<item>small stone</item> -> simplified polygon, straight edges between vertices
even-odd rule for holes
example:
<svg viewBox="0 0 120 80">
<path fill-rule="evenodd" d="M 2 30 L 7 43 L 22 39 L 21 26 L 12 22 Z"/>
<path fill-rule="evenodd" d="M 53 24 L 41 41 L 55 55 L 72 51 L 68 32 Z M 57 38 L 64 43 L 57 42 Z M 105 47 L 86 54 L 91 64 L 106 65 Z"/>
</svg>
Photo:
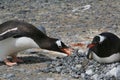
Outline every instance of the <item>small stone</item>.
<svg viewBox="0 0 120 80">
<path fill-rule="evenodd" d="M 50 69 L 49 73 L 50 72 L 54 72 L 53 73 L 57 72 L 54 68 Z"/>
<path fill-rule="evenodd" d="M 56 70 L 58 73 L 61 72 L 62 67 L 56 67 Z"/>
<path fill-rule="evenodd" d="M 97 80 L 98 78 L 98 74 L 96 74 L 92 76 L 91 79 L 93 80 Z"/>
<path fill-rule="evenodd" d="M 117 68 L 115 66 L 114 68 L 110 70 L 110 71 L 105 74 L 111 76 L 116 76 Z"/>
<path fill-rule="evenodd" d="M 53 78 L 48 78 L 45 80 L 56 80 Z"/>
<path fill-rule="evenodd" d="M 93 73 L 92 69 L 88 69 L 90 70 L 86 70 L 86 74 L 88 75 L 92 75 Z"/>
<path fill-rule="evenodd" d="M 83 9 L 82 8 L 83 12 L 85 10 L 87 10 L 91 8 L 91 5 L 86 5 L 82 7 Z"/>
<path fill-rule="evenodd" d="M 70 75 L 74 78 L 79 78 L 81 76 L 79 75 L 78 75 L 74 73 L 73 73 Z"/>
<path fill-rule="evenodd" d="M 45 70 L 41 70 L 39 71 L 44 72 L 47 73 L 51 71 L 48 69 L 43 69 Z"/>
<path fill-rule="evenodd" d="M 116 78 L 118 80 L 120 80 L 120 66 L 117 66 Z"/>
<path fill-rule="evenodd" d="M 69 78 L 64 78 L 61 80 L 69 80 Z"/>
<path fill-rule="evenodd" d="M 79 69 L 83 66 L 81 64 L 77 64 L 75 67 L 78 69 Z"/>
<path fill-rule="evenodd" d="M 81 49 L 80 50 L 79 48 L 78 53 L 82 53 L 81 54 L 85 52 Z"/>
<path fill-rule="evenodd" d="M 81 73 L 81 76 L 84 80 L 85 74 L 84 73 Z"/>
</svg>

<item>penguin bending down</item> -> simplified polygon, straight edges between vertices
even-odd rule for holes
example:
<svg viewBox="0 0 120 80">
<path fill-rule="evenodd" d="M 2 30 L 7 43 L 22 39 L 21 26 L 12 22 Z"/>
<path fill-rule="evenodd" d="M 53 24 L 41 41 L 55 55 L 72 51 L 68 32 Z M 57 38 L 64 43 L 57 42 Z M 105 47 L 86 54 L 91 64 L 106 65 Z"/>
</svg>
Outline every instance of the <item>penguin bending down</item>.
<svg viewBox="0 0 120 80">
<path fill-rule="evenodd" d="M 17 52 L 31 48 L 39 48 L 55 51 L 66 53 L 68 55 L 70 55 L 72 50 L 72 49 L 65 45 L 62 41 L 58 39 L 52 38 L 49 37 L 34 26 L 33 25 L 23 21 L 15 20 L 9 20 L 11 21 L 7 21 L 1 24 L 0 25 L 0 59 L 4 61 L 6 65 L 11 66 L 16 65 L 18 61 L 19 62 L 21 62 L 23 61 L 19 59 L 15 56 L 17 56 Z M 7 56 L 11 56 L 13 59 L 13 60 L 11 63 L 7 58 Z"/>
<path fill-rule="evenodd" d="M 108 32 L 104 32 L 94 37 L 92 43 L 87 46 L 88 48 L 87 53 L 86 51 L 87 57 L 88 58 L 90 59 L 93 58 L 99 62 L 102 63 L 110 63 L 118 61 L 120 61 L 120 38 L 118 38 L 115 34 Z"/>
</svg>

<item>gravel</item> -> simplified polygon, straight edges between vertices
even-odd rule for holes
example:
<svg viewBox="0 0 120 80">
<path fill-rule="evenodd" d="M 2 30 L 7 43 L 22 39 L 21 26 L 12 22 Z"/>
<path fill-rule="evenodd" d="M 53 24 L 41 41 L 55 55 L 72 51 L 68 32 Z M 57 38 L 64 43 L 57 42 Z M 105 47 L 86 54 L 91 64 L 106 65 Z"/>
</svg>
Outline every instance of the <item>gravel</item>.
<svg viewBox="0 0 120 80">
<path fill-rule="evenodd" d="M 118 62 L 110 64 L 102 64 L 95 62 L 97 61 L 91 60 L 91 61 L 86 58 L 84 53 L 84 57 L 82 52 L 82 57 L 80 52 L 79 54 L 78 51 L 78 50 L 76 50 L 73 55 L 66 57 L 54 60 L 48 64 L 46 68 L 40 71 L 47 72 L 47 73 L 49 72 L 63 74 L 68 74 L 72 77 L 75 78 L 79 79 L 77 78 L 82 78 L 84 80 L 97 80 L 95 79 L 100 80 L 119 80 L 119 75 L 120 77 L 119 73 L 120 69 L 119 67 L 120 67 Z"/>
</svg>

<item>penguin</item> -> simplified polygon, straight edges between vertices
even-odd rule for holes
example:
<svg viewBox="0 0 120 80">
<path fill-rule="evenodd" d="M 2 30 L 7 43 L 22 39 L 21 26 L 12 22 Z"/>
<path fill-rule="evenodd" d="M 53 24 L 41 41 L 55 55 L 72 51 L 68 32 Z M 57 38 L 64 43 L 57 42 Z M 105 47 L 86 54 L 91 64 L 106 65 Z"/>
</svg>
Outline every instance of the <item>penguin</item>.
<svg viewBox="0 0 120 80">
<path fill-rule="evenodd" d="M 118 37 L 114 34 L 110 32 L 104 32 L 100 34 L 95 36 L 90 44 L 88 44 L 86 54 L 87 54 L 87 58 L 89 59 L 93 59 L 92 58 L 99 62 L 100 63 L 111 63 L 115 62 L 120 61 L 120 38 Z"/>
<path fill-rule="evenodd" d="M 33 25 L 27 22 L 20 20 L 10 20 L 5 22 L 1 24 L 0 25 L 0 57 L 1 61 L 3 61 L 6 65 L 11 66 L 16 65 L 18 61 L 19 62 L 23 62 L 23 61 L 17 58 L 17 52 L 32 48 L 40 48 L 54 51 L 61 52 L 66 53 L 64 54 L 70 55 L 72 50 L 71 48 L 70 48 L 66 45 L 60 40 L 55 38 L 48 37 L 48 36 L 38 29 Z M 9 61 L 7 58 L 9 55 L 12 59 L 12 61 Z"/>
</svg>

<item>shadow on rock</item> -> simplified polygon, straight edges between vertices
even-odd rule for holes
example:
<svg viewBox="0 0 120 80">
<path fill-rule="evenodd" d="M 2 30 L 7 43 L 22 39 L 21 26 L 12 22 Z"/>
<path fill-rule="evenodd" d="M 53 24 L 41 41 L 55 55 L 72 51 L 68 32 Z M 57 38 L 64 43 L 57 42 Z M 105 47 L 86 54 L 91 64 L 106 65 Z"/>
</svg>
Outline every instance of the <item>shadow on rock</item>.
<svg viewBox="0 0 120 80">
<path fill-rule="evenodd" d="M 20 57 L 20 60 L 21 58 L 24 62 L 23 63 L 27 64 L 37 63 L 41 63 L 46 62 L 54 60 L 44 55 L 38 54 L 38 56 L 30 56 Z M 21 64 L 22 64 L 22 63 L 21 63 Z"/>
<path fill-rule="evenodd" d="M 40 54 L 36 55 L 38 56 L 28 56 L 18 57 L 18 58 L 23 60 L 23 62 L 17 64 L 28 64 L 41 63 L 46 62 L 54 60 L 44 55 Z M 4 62 L 0 62 L 0 66 L 4 65 Z M 11 58 L 7 58 L 11 61 L 13 60 Z"/>
</svg>

